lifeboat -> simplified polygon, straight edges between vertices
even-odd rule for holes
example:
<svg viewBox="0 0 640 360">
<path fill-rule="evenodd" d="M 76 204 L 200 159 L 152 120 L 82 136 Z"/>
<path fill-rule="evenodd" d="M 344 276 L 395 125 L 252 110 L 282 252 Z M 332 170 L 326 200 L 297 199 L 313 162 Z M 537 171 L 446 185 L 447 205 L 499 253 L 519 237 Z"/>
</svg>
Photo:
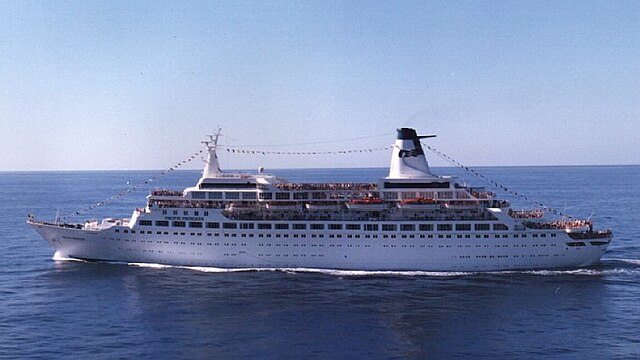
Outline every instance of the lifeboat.
<svg viewBox="0 0 640 360">
<path fill-rule="evenodd" d="M 414 198 L 410 199 L 406 199 L 397 204 L 398 208 L 405 210 L 434 210 L 440 208 L 440 204 L 435 199 L 429 198 Z"/>
<path fill-rule="evenodd" d="M 255 204 L 243 203 L 232 203 L 227 205 L 226 210 L 232 212 L 246 212 L 256 210 L 256 208 Z"/>
<path fill-rule="evenodd" d="M 370 197 L 365 198 L 353 199 L 346 203 L 347 208 L 351 210 L 364 211 L 378 211 L 383 210 L 387 208 L 387 206 L 382 199 L 378 198 Z"/>
<path fill-rule="evenodd" d="M 335 202 L 311 202 L 305 204 L 306 209 L 313 211 L 327 211 L 338 210 L 342 207 L 339 203 Z"/>
<path fill-rule="evenodd" d="M 478 208 L 479 204 L 478 202 L 473 200 L 469 201 L 462 201 L 458 200 L 456 201 L 449 201 L 445 203 L 444 202 L 444 207 L 448 209 L 457 210 L 471 209 L 475 209 Z"/>
<path fill-rule="evenodd" d="M 270 202 L 265 205 L 265 206 L 267 210 L 276 211 L 294 211 L 299 210 L 299 206 L 297 203 L 293 202 Z"/>
<path fill-rule="evenodd" d="M 510 210 L 509 213 L 513 218 L 518 219 L 539 219 L 544 217 L 544 211 L 543 211 L 539 209 L 534 209 L 536 210 L 518 210 L 516 211 Z"/>
</svg>

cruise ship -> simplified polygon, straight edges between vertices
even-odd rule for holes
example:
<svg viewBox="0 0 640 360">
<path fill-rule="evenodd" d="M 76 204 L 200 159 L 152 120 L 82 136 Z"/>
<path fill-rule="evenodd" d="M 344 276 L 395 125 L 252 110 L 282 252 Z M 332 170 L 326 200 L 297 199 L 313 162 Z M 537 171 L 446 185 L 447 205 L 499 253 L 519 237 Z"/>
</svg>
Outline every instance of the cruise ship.
<svg viewBox="0 0 640 360">
<path fill-rule="evenodd" d="M 258 269 L 271 268 L 468 272 L 586 267 L 598 263 L 612 240 L 611 230 L 594 230 L 590 220 L 553 218 L 542 210 L 513 210 L 509 202 L 482 188 L 462 185 L 453 177 L 434 175 L 430 170 L 421 141 L 430 136 L 419 136 L 413 128 L 400 128 L 393 146 L 388 176 L 370 183 L 295 183 L 260 170 L 254 174 L 221 172 L 216 153 L 219 149 L 218 135 L 211 135 L 204 143 L 207 154 L 203 173 L 197 184 L 182 190 L 151 190 L 144 208 L 135 209 L 130 218 L 108 218 L 80 223 L 46 222 L 29 216 L 27 221 L 51 246 L 59 257 L 96 261 L 108 261 L 206 267 Z"/>
</svg>

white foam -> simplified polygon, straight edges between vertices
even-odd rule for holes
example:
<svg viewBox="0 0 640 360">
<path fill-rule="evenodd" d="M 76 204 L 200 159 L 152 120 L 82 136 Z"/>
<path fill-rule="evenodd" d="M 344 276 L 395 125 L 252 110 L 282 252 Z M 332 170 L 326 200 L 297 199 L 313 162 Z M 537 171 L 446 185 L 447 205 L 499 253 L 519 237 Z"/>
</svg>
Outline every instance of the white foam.
<svg viewBox="0 0 640 360">
<path fill-rule="evenodd" d="M 127 263 L 127 265 L 139 267 L 151 268 L 155 268 L 159 269 L 170 268 L 174 266 L 154 263 Z"/>
<path fill-rule="evenodd" d="M 640 269 L 634 266 L 629 268 L 621 267 L 616 267 L 600 269 L 544 270 L 512 270 L 480 272 L 417 271 L 380 271 L 328 269 L 308 268 L 226 268 L 199 266 L 187 266 L 167 265 L 155 263 L 127 263 L 128 265 L 138 267 L 161 269 L 165 269 L 176 268 L 208 273 L 262 272 L 280 272 L 292 274 L 303 273 L 315 273 L 341 277 L 393 276 L 402 277 L 453 277 L 488 274 L 495 275 L 506 275 L 521 274 L 541 276 L 560 276 L 564 275 L 585 276 L 598 276 L 616 274 L 633 274 L 640 273 Z M 640 259 L 610 259 L 612 260 L 635 265 L 640 265 Z M 54 256 L 54 260 L 69 261 L 86 261 L 61 256 L 57 252 Z"/>
<path fill-rule="evenodd" d="M 84 262 L 86 263 L 87 261 L 75 258 L 68 257 L 57 251 L 53 254 L 52 260 L 57 261 L 69 261 Z"/>
<path fill-rule="evenodd" d="M 441 272 L 419 271 L 375 271 L 353 270 L 326 269 L 304 268 L 238 268 L 230 269 L 210 267 L 182 267 L 190 270 L 215 273 L 236 272 L 245 272 L 249 271 L 256 272 L 266 271 L 277 272 L 282 272 L 294 274 L 299 273 L 317 273 L 338 276 L 442 276 L 446 277 L 466 275 L 472 275 L 472 272 Z"/>
<path fill-rule="evenodd" d="M 639 265 L 640 267 L 640 259 L 612 259 L 610 260 L 614 260 L 618 261 L 635 265 Z"/>
</svg>

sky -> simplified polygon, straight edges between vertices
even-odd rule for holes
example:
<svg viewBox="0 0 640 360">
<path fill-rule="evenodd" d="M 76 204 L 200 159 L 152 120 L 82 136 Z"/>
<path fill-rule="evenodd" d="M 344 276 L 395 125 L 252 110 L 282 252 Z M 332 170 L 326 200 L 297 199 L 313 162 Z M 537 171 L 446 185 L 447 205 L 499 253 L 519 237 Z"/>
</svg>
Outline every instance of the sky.
<svg viewBox="0 0 640 360">
<path fill-rule="evenodd" d="M 275 151 L 333 151 L 371 148 L 392 145 L 397 127 L 415 127 L 419 133 L 439 135 L 427 143 L 469 166 L 570 165 L 640 165 L 640 1 L 104 1 L 0 1 L 0 171 L 164 169 L 200 149 L 203 137 L 221 126 L 223 146 Z M 390 152 L 374 152 L 363 155 L 261 156 L 222 152 L 219 159 L 223 168 L 246 169 L 258 168 L 388 167 Z M 426 153 L 432 165 L 447 165 L 433 154 Z M 203 163 L 197 162 L 189 167 L 201 168 Z"/>
</svg>

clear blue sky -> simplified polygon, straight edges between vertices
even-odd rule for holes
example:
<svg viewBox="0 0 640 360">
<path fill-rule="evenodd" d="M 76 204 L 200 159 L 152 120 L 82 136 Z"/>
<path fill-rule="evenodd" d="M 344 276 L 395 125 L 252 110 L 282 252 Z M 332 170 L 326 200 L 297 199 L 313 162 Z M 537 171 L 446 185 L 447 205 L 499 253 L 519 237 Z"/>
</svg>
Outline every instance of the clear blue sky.
<svg viewBox="0 0 640 360">
<path fill-rule="evenodd" d="M 413 126 L 423 133 L 439 134 L 430 143 L 468 165 L 640 164 L 640 1 L 187 1 L 0 1 L 0 170 L 162 169 L 198 149 L 202 135 L 222 126 L 226 144 L 275 144 L 352 138 L 366 135 L 393 134 L 397 126 Z M 221 161 L 225 168 L 279 167 L 388 166 L 389 154 L 379 153 L 365 156 L 282 157 L 262 158 L 222 154 Z M 348 143 L 330 143 L 324 146 L 330 150 L 389 145 L 393 135 Z M 279 148 L 279 150 L 318 150 L 317 146 Z"/>
</svg>

